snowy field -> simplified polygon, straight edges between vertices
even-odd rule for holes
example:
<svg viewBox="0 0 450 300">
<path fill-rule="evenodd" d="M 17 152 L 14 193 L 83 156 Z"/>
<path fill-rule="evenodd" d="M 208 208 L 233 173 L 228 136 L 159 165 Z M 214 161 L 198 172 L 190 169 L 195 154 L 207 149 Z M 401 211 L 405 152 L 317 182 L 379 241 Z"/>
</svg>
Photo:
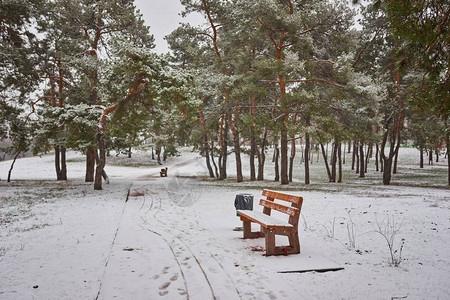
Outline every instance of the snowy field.
<svg viewBox="0 0 450 300">
<path fill-rule="evenodd" d="M 146 153 L 137 153 L 130 159 L 123 157 L 110 157 L 106 169 L 112 182 L 101 191 L 94 191 L 92 184 L 84 183 L 84 156 L 74 152 L 69 154 L 68 182 L 55 182 L 53 156 L 21 158 L 16 163 L 10 184 L 5 182 L 11 161 L 0 162 L 0 299 L 280 299 L 450 299 L 450 193 L 446 185 L 446 159 L 420 170 L 417 165 L 418 151 L 410 148 L 401 148 L 399 174 L 395 175 L 391 186 L 381 186 L 381 175 L 376 173 L 372 161 L 366 178 L 361 179 L 349 169 L 349 157 L 345 166 L 343 183 L 326 183 L 323 163 L 314 159 L 312 167 L 312 185 L 302 185 L 303 166 L 298 158 L 294 183 L 286 187 L 271 181 L 273 173 L 269 154 L 265 173 L 267 181 L 235 183 L 233 179 L 233 158 L 229 159 L 229 180 L 217 181 L 206 179 L 207 172 L 202 157 L 185 149 L 181 155 L 163 164 L 169 168 L 167 178 L 159 178 L 159 167 Z M 242 232 L 232 230 L 241 224 L 233 206 L 235 195 L 239 193 L 252 193 L 257 200 L 263 188 L 287 192 L 304 197 L 300 226 L 301 255 L 263 257 L 264 239 L 242 240 Z M 392 251 L 400 263 L 397 267 L 391 265 L 388 244 L 382 233 L 391 238 L 392 229 L 395 233 Z M 308 269 L 344 268 L 334 272 L 300 272 Z M 250 172 L 244 163 L 245 176 Z"/>
</svg>

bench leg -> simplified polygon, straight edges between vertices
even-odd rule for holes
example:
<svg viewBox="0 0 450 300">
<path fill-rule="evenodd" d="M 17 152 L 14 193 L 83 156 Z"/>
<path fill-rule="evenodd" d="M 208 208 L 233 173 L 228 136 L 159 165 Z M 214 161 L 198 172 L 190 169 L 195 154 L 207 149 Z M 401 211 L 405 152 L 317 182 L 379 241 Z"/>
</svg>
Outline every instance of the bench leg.
<svg viewBox="0 0 450 300">
<path fill-rule="evenodd" d="M 252 234 L 251 236 L 251 222 L 247 221 L 243 221 L 243 237 L 244 239 L 251 238 Z"/>
<path fill-rule="evenodd" d="M 299 241 L 298 232 L 291 231 L 289 235 L 288 234 L 289 244 L 291 248 L 292 246 L 292 251 L 294 251 L 290 254 L 296 254 L 300 253 L 300 245 Z"/>
<path fill-rule="evenodd" d="M 243 238 L 246 239 L 252 239 L 257 238 L 264 237 L 264 233 L 260 232 L 252 232 L 251 229 L 251 221 L 247 221 L 243 220 Z"/>
<path fill-rule="evenodd" d="M 266 256 L 270 256 L 275 254 L 275 232 L 272 230 L 268 229 L 265 233 L 265 238 L 266 252 Z"/>
</svg>

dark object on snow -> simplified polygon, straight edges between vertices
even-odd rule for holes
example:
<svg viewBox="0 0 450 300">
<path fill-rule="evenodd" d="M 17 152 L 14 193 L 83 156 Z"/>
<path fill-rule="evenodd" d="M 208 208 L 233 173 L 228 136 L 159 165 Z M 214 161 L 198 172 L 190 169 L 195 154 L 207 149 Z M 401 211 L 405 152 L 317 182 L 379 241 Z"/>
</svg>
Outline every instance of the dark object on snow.
<svg viewBox="0 0 450 300">
<path fill-rule="evenodd" d="M 253 195 L 251 194 L 238 194 L 237 196 L 236 194 L 235 201 L 234 205 L 236 209 L 237 210 L 253 210 Z M 237 214 L 238 216 L 240 215 L 238 214 Z"/>
<path fill-rule="evenodd" d="M 161 177 L 167 177 L 167 172 L 168 168 L 167 167 L 163 169 L 161 169 L 160 174 Z"/>
<path fill-rule="evenodd" d="M 280 271 L 276 273 L 286 273 L 284 274 L 291 273 L 299 273 L 314 272 L 321 273 L 330 272 L 334 272 L 342 270 L 344 270 L 344 268 L 340 267 L 336 267 L 338 268 L 334 268 L 316 269 L 301 270 L 295 271 Z"/>
</svg>

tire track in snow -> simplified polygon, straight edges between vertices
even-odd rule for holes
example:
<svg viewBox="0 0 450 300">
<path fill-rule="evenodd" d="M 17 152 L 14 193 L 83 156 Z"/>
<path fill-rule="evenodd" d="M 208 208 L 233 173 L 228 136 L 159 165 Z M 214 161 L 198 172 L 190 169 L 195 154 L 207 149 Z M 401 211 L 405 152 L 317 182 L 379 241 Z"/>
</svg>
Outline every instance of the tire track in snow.
<svg viewBox="0 0 450 300">
<path fill-rule="evenodd" d="M 191 258 L 196 262 L 198 267 L 202 273 L 209 288 L 210 296 L 213 299 L 217 299 L 214 293 L 214 289 L 212 287 L 207 275 L 198 259 L 187 245 L 178 237 L 174 235 L 166 228 L 158 228 L 161 232 L 153 230 L 155 227 L 166 226 L 166 224 L 160 221 L 156 216 L 161 211 L 162 205 L 162 201 L 161 197 L 158 197 L 159 201 L 159 205 L 154 209 L 148 210 L 146 214 L 152 211 L 151 217 L 161 224 L 159 225 L 150 223 L 141 215 L 141 219 L 144 223 L 154 228 L 152 229 L 141 227 L 161 237 L 169 247 L 179 267 L 186 286 L 187 298 L 189 300 L 189 290 L 195 290 L 196 292 L 195 297 L 199 296 L 199 299 L 205 299 L 204 291 L 202 291 L 204 284 L 205 283 L 197 282 L 194 280 L 197 278 L 196 273 L 189 269 L 193 267 L 188 265 L 187 260 L 191 260 Z M 167 236 L 168 235 L 172 238 L 171 242 L 168 241 Z M 152 202 L 151 207 L 153 207 L 155 202 L 152 197 Z M 176 249 L 183 252 L 178 253 L 174 250 Z M 184 265 L 186 265 L 185 271 L 183 271 Z M 184 259 L 180 257 L 184 255 Z"/>
<path fill-rule="evenodd" d="M 180 228 L 176 228 L 172 225 L 162 221 L 158 216 L 161 212 L 165 212 L 162 208 L 162 198 L 159 194 L 157 205 L 152 196 L 150 207 L 141 219 L 147 225 L 152 226 L 152 229 L 144 228 L 160 236 L 168 245 L 171 249 L 175 259 L 179 264 L 180 270 L 183 275 L 189 290 L 189 281 L 193 280 L 190 276 L 189 270 L 189 265 L 186 266 L 187 270 L 184 271 L 186 258 L 193 259 L 203 275 L 204 279 L 210 290 L 212 299 L 223 298 L 243 299 L 234 282 L 231 277 L 220 262 L 216 259 L 212 253 L 205 249 L 197 249 L 194 251 L 181 236 L 192 236 L 192 234 Z M 153 220 L 157 222 L 156 225 L 143 217 L 148 216 Z M 199 286 L 191 283 L 191 290 L 195 288 L 198 290 Z M 235 291 L 235 296 L 230 295 L 230 288 Z M 166 238 L 170 236 L 171 242 Z M 191 276 L 198 277 L 195 273 Z M 221 274 L 225 274 L 225 281 L 223 276 Z M 159 229 L 156 232 L 155 227 Z M 181 251 L 178 254 L 176 250 Z M 199 257 L 198 253 L 202 253 Z"/>
<path fill-rule="evenodd" d="M 131 188 L 133 184 L 129 184 L 131 185 L 128 188 L 127 197 L 126 195 L 125 201 L 123 205 L 119 221 L 114 236 L 106 262 L 104 268 L 102 277 L 100 281 L 98 291 L 95 300 L 98 300 L 99 297 L 102 289 L 103 282 L 106 272 L 112 253 L 120 227 L 124 213 L 126 204 L 128 202 L 130 194 Z"/>
</svg>

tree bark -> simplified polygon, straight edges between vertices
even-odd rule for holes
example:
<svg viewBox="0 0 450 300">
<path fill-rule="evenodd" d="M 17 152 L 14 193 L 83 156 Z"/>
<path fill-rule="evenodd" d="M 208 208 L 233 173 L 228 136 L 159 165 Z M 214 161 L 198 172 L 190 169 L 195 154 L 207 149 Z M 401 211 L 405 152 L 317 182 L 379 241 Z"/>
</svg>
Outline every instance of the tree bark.
<svg viewBox="0 0 450 300">
<path fill-rule="evenodd" d="M 241 159 L 240 140 L 240 136 L 238 132 L 234 132 L 234 148 L 236 164 L 237 182 L 243 182 L 242 165 Z"/>
<path fill-rule="evenodd" d="M 210 178 L 215 178 L 213 170 L 210 163 L 209 152 L 209 145 L 207 137 L 207 136 L 206 132 L 203 138 L 204 142 L 204 151 L 206 162 L 206 163 L 209 173 Z"/>
<path fill-rule="evenodd" d="M 447 151 L 446 156 L 447 154 L 447 158 L 448 174 L 448 186 L 450 186 L 450 133 L 447 129 L 446 137 Z M 447 119 L 446 119 L 444 124 L 447 126 Z"/>
<path fill-rule="evenodd" d="M 352 145 L 353 144 L 352 160 L 352 165 L 351 170 L 355 170 L 356 153 L 356 141 L 353 141 Z M 350 142 L 349 144 L 349 149 L 350 147 Z"/>
<path fill-rule="evenodd" d="M 400 134 L 399 132 L 397 142 L 395 147 L 394 158 L 393 170 L 393 174 L 397 174 L 397 166 L 399 151 L 401 143 L 401 139 Z"/>
<path fill-rule="evenodd" d="M 289 182 L 292 182 L 293 176 L 294 161 L 296 153 L 296 150 L 295 137 L 293 134 L 291 137 L 291 153 L 289 161 Z"/>
<path fill-rule="evenodd" d="M 219 172 L 220 172 L 219 177 L 220 180 L 223 180 L 227 178 L 227 166 L 228 146 L 228 135 L 229 127 L 227 121 L 225 117 L 224 122 L 224 126 L 222 136 L 222 147 L 223 149 L 221 166 Z"/>
<path fill-rule="evenodd" d="M 355 152 L 356 168 L 356 174 L 359 174 L 360 172 L 360 162 L 359 147 L 359 143 L 358 141 L 355 145 Z"/>
<path fill-rule="evenodd" d="M 55 166 L 56 176 L 58 181 L 61 180 L 61 176 L 60 159 L 60 148 L 59 146 L 55 146 L 54 148 L 55 152 Z"/>
<path fill-rule="evenodd" d="M 241 159 L 240 140 L 240 135 L 238 129 L 233 125 L 230 114 L 229 116 L 228 114 L 228 120 L 229 126 L 231 129 L 233 136 L 233 142 L 235 157 L 237 182 L 243 182 L 242 165 Z M 237 107 L 234 113 L 234 119 L 237 120 L 239 113 L 238 109 Z M 239 102 L 236 103 L 239 104 Z"/>
<path fill-rule="evenodd" d="M 67 180 L 67 171 L 66 154 L 66 149 L 65 147 L 61 147 L 60 153 L 61 155 L 61 180 Z"/>
<path fill-rule="evenodd" d="M 365 159 L 364 166 L 364 172 L 367 173 L 368 171 L 368 164 L 371 157 L 371 150 L 372 146 L 370 143 L 367 148 Z"/>
<path fill-rule="evenodd" d="M 87 148 L 86 155 L 86 165 L 85 182 L 93 182 L 94 180 L 95 165 L 96 157 L 96 149 L 93 147 L 91 146 Z"/>
<path fill-rule="evenodd" d="M 102 178 L 106 161 L 106 153 L 104 141 L 104 134 L 103 130 L 99 130 L 98 135 L 98 142 L 99 160 L 98 160 L 95 172 L 94 189 L 95 190 L 102 190 Z"/>
<path fill-rule="evenodd" d="M 389 153 L 387 157 L 384 152 L 387 141 L 389 134 L 389 128 L 387 127 L 383 137 L 383 139 L 381 147 L 382 165 L 383 179 L 383 184 L 386 185 L 390 185 L 390 183 L 392 176 L 391 171 L 392 173 L 392 165 L 394 154 L 394 146 L 395 139 L 391 139 L 391 143 Z"/>
<path fill-rule="evenodd" d="M 360 151 L 359 158 L 359 162 L 360 160 L 359 167 L 359 176 L 360 178 L 364 178 L 365 176 L 365 159 L 364 150 L 364 146 L 362 142 L 360 142 L 359 147 L 359 153 Z"/>
<path fill-rule="evenodd" d="M 336 182 L 337 162 L 337 155 L 339 143 L 336 139 L 333 145 L 331 160 L 331 178 L 330 182 Z"/>
<path fill-rule="evenodd" d="M 342 151 L 341 149 L 342 145 L 340 144 L 339 143 L 338 150 L 338 183 L 341 183 L 342 181 L 342 163 L 343 165 L 342 158 Z M 344 146 L 344 159 L 345 157 L 345 144 Z"/>
<path fill-rule="evenodd" d="M 421 145 L 419 150 L 420 152 L 420 168 L 424 168 L 424 153 L 423 148 Z"/>
<path fill-rule="evenodd" d="M 275 176 L 274 181 L 276 181 L 276 182 L 280 180 L 279 165 L 279 151 L 278 144 L 276 141 L 274 150 L 275 152 L 275 165 L 274 163 L 275 169 Z"/>
<path fill-rule="evenodd" d="M 21 149 L 15 156 L 12 163 L 9 171 L 8 174 L 7 182 L 10 182 L 11 180 L 11 175 L 14 165 L 16 161 L 16 160 L 22 151 Z"/>
<path fill-rule="evenodd" d="M 253 129 L 251 135 L 250 148 L 250 179 L 251 181 L 255 181 L 256 179 L 255 162 L 256 150 L 256 138 L 255 140 Z"/>
<path fill-rule="evenodd" d="M 281 164 L 280 172 L 281 184 L 289 184 L 288 171 L 288 154 L 287 156 L 288 148 L 288 139 L 287 130 L 285 126 L 285 123 L 282 124 L 281 137 L 281 142 L 280 140 L 281 148 L 280 150 L 281 154 L 281 161 L 280 166 Z"/>
<path fill-rule="evenodd" d="M 375 145 L 376 149 L 375 158 L 375 162 L 376 170 L 378 173 L 379 169 L 379 146 L 377 142 Z"/>
<path fill-rule="evenodd" d="M 340 150 L 342 153 L 342 159 L 341 157 L 342 161 L 342 164 L 345 164 L 346 154 L 346 150 L 345 152 L 346 147 L 346 143 L 344 141 L 344 144 L 339 147 L 343 147 L 344 149 L 344 151 Z"/>
<path fill-rule="evenodd" d="M 329 178 L 329 182 L 332 182 L 332 177 L 328 162 L 328 160 L 325 149 L 323 143 L 320 143 L 320 147 L 321 147 L 322 154 L 326 168 L 328 177 Z"/>
<path fill-rule="evenodd" d="M 159 165 L 162 165 L 161 158 L 161 154 L 162 148 L 160 144 L 158 147 L 157 145 L 157 161 Z"/>
<path fill-rule="evenodd" d="M 309 161 L 310 143 L 310 137 L 309 133 L 306 133 L 305 136 L 305 184 L 310 184 L 310 176 Z M 307 125 L 309 125 L 309 118 L 307 121 Z"/>
<path fill-rule="evenodd" d="M 267 126 L 265 129 L 260 151 L 258 151 L 258 173 L 257 180 L 260 181 L 264 180 L 264 168 L 266 156 L 265 155 L 265 146 L 267 138 Z"/>
</svg>

